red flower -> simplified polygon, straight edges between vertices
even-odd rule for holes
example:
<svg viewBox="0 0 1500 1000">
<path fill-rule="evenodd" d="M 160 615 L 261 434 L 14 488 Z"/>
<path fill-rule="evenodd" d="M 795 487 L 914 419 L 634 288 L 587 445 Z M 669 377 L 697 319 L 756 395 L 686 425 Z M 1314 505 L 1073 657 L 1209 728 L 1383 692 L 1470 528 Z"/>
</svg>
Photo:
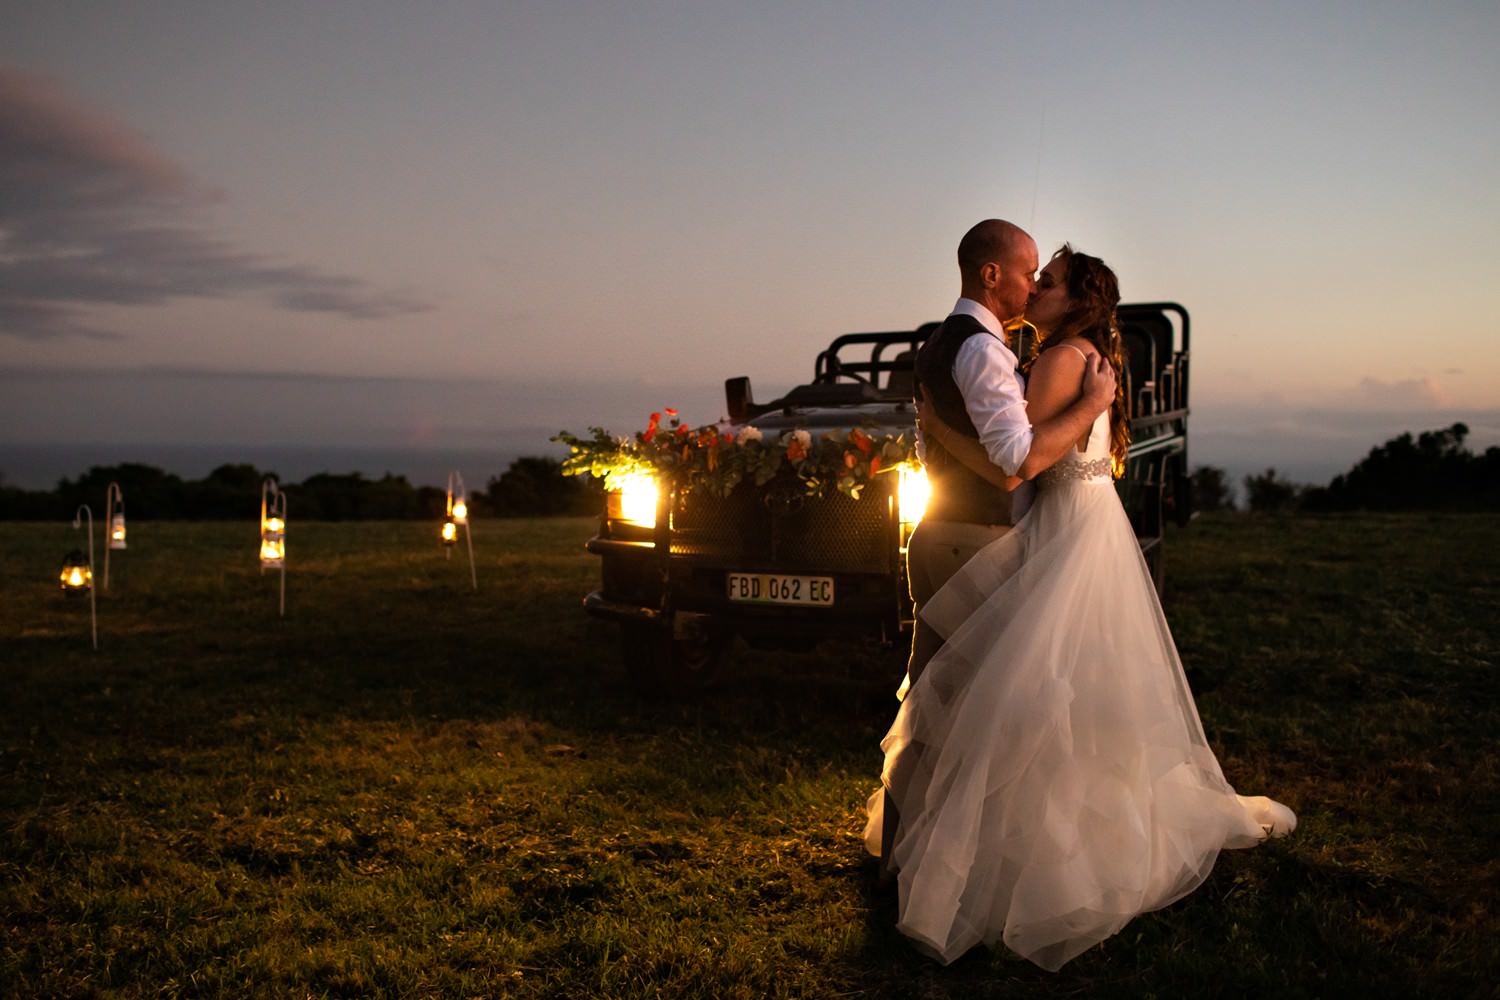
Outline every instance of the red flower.
<svg viewBox="0 0 1500 1000">
<path fill-rule="evenodd" d="M 666 407 L 665 412 L 668 416 L 672 417 L 676 417 L 678 415 L 678 411 L 674 408 Z"/>
<path fill-rule="evenodd" d="M 797 438 L 793 437 L 787 442 L 786 453 L 786 457 L 788 461 L 795 462 L 799 461 L 807 457 L 808 450 Z"/>
<path fill-rule="evenodd" d="M 650 442 L 654 437 L 657 431 L 662 415 L 658 412 L 653 412 L 650 416 L 647 429 L 642 436 L 645 442 Z"/>
<path fill-rule="evenodd" d="M 685 436 L 690 433 L 690 428 L 685 425 L 678 425 L 676 428 L 676 434 L 680 437 Z"/>
<path fill-rule="evenodd" d="M 881 465 L 881 460 L 879 455 L 874 455 L 870 460 L 870 475 L 873 476 L 877 474 Z"/>
<path fill-rule="evenodd" d="M 854 469 L 858 461 L 857 457 L 852 451 L 846 451 L 844 456 L 846 468 Z"/>
<path fill-rule="evenodd" d="M 871 439 L 866 435 L 857 429 L 852 429 L 848 436 L 851 443 L 863 453 L 868 453 L 872 445 Z"/>
</svg>

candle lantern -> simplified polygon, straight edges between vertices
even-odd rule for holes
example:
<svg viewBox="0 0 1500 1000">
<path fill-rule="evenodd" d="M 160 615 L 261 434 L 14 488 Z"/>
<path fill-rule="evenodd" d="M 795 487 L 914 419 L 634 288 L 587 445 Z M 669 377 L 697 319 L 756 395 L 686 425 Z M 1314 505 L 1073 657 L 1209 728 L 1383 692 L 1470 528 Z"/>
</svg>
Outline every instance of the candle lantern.
<svg viewBox="0 0 1500 1000">
<path fill-rule="evenodd" d="M 471 570 L 471 584 L 477 591 L 477 575 L 474 562 L 471 529 L 469 522 L 465 488 L 461 474 L 455 470 L 448 475 L 446 513 L 441 536 L 446 558 L 451 558 L 452 548 L 456 544 L 459 526 L 463 527 Z"/>
<path fill-rule="evenodd" d="M 110 554 L 112 550 L 126 550 L 126 524 L 124 511 L 123 494 L 118 484 L 112 481 L 108 484 L 106 496 L 106 516 L 105 523 L 109 526 L 104 555 L 104 569 L 103 584 L 105 592 L 109 590 L 110 582 Z"/>
<path fill-rule="evenodd" d="M 267 478 L 263 481 L 261 506 L 259 559 L 262 573 L 267 569 L 279 570 L 280 575 L 279 613 L 283 618 L 285 613 L 286 495 L 274 479 Z"/>
<path fill-rule="evenodd" d="M 92 589 L 92 570 L 87 556 L 80 550 L 74 549 L 64 557 L 60 575 L 61 590 L 69 595 L 81 595 Z"/>
<path fill-rule="evenodd" d="M 92 644 L 94 649 L 98 650 L 97 619 L 97 603 L 93 585 L 93 521 L 91 509 L 86 505 L 79 505 L 72 523 L 74 530 L 80 529 L 85 514 L 88 522 L 88 554 L 76 549 L 70 552 L 64 559 L 60 573 L 60 586 L 65 595 L 89 593 Z"/>
</svg>

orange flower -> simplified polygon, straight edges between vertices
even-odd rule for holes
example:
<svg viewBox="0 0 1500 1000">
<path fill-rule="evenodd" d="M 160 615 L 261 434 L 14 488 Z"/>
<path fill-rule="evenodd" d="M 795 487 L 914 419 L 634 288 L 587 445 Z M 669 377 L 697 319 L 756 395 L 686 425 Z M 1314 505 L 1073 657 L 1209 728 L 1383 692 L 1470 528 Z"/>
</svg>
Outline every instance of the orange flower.
<svg viewBox="0 0 1500 1000">
<path fill-rule="evenodd" d="M 803 459 L 808 455 L 807 448 L 795 437 L 787 442 L 786 456 L 788 461 L 795 462 Z"/>
<path fill-rule="evenodd" d="M 850 451 L 846 451 L 844 457 L 846 468 L 852 469 L 856 466 L 858 459 L 854 452 Z"/>
<path fill-rule="evenodd" d="M 874 455 L 870 460 L 870 466 L 869 473 L 872 477 L 878 473 L 881 465 L 881 460 L 879 455 Z"/>
<path fill-rule="evenodd" d="M 850 442 L 863 453 L 869 453 L 872 443 L 869 437 L 857 429 L 852 429 L 848 436 Z"/>
</svg>

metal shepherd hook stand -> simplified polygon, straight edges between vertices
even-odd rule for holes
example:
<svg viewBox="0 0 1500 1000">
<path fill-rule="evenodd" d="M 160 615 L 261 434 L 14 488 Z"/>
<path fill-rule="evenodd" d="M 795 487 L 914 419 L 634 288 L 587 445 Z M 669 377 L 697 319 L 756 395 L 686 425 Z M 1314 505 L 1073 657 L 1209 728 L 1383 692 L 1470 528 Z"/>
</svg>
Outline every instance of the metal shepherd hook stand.
<svg viewBox="0 0 1500 1000">
<path fill-rule="evenodd" d="M 442 539 L 446 558 L 451 558 L 451 548 L 456 543 L 457 529 L 462 526 L 465 535 L 471 572 L 471 582 L 474 590 L 477 591 L 477 573 L 474 560 L 465 489 L 461 474 L 455 470 L 449 474 L 447 489 L 447 510 L 442 531 Z M 455 498 L 455 482 L 457 487 L 457 494 Z"/>
<path fill-rule="evenodd" d="M 126 525 L 122 490 L 116 482 L 112 481 L 108 484 L 106 498 L 106 522 L 108 530 L 104 559 L 104 589 L 108 592 L 110 583 L 110 551 L 114 549 L 124 550 L 126 546 Z"/>
<path fill-rule="evenodd" d="M 80 528 L 82 516 L 86 513 L 88 524 L 88 565 L 90 578 L 92 577 L 94 564 L 93 525 L 92 510 L 85 504 L 78 506 L 71 526 L 76 530 Z M 94 588 L 89 586 L 92 646 L 94 650 L 98 650 L 96 599 Z"/>
<path fill-rule="evenodd" d="M 287 507 L 286 494 L 280 490 L 277 481 L 268 477 L 262 484 L 260 562 L 262 573 L 268 568 L 278 569 L 280 573 L 279 615 L 284 618 L 285 610 L 285 538 Z"/>
</svg>

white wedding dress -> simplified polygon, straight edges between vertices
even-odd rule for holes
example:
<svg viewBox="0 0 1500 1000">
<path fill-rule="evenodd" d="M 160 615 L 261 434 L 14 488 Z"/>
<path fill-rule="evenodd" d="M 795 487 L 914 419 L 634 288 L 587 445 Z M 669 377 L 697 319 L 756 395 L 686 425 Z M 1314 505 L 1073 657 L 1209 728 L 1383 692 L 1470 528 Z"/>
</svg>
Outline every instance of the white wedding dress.
<svg viewBox="0 0 1500 1000">
<path fill-rule="evenodd" d="M 1208 743 L 1144 560 L 1110 477 L 1108 412 L 1093 424 L 1087 443 L 1038 478 L 1036 502 L 1013 530 L 977 554 L 921 611 L 947 642 L 908 691 L 886 739 L 882 787 L 893 795 L 900 817 L 890 863 L 899 877 L 899 929 L 945 964 L 980 943 L 1000 943 L 1049 971 L 1120 930 L 1135 915 L 1171 904 L 1205 881 L 1221 848 L 1248 847 L 1296 826 L 1291 810 L 1264 797 L 1240 797 L 1226 781 Z M 879 789 L 869 802 L 868 848 L 879 853 L 883 798 Z"/>
</svg>

